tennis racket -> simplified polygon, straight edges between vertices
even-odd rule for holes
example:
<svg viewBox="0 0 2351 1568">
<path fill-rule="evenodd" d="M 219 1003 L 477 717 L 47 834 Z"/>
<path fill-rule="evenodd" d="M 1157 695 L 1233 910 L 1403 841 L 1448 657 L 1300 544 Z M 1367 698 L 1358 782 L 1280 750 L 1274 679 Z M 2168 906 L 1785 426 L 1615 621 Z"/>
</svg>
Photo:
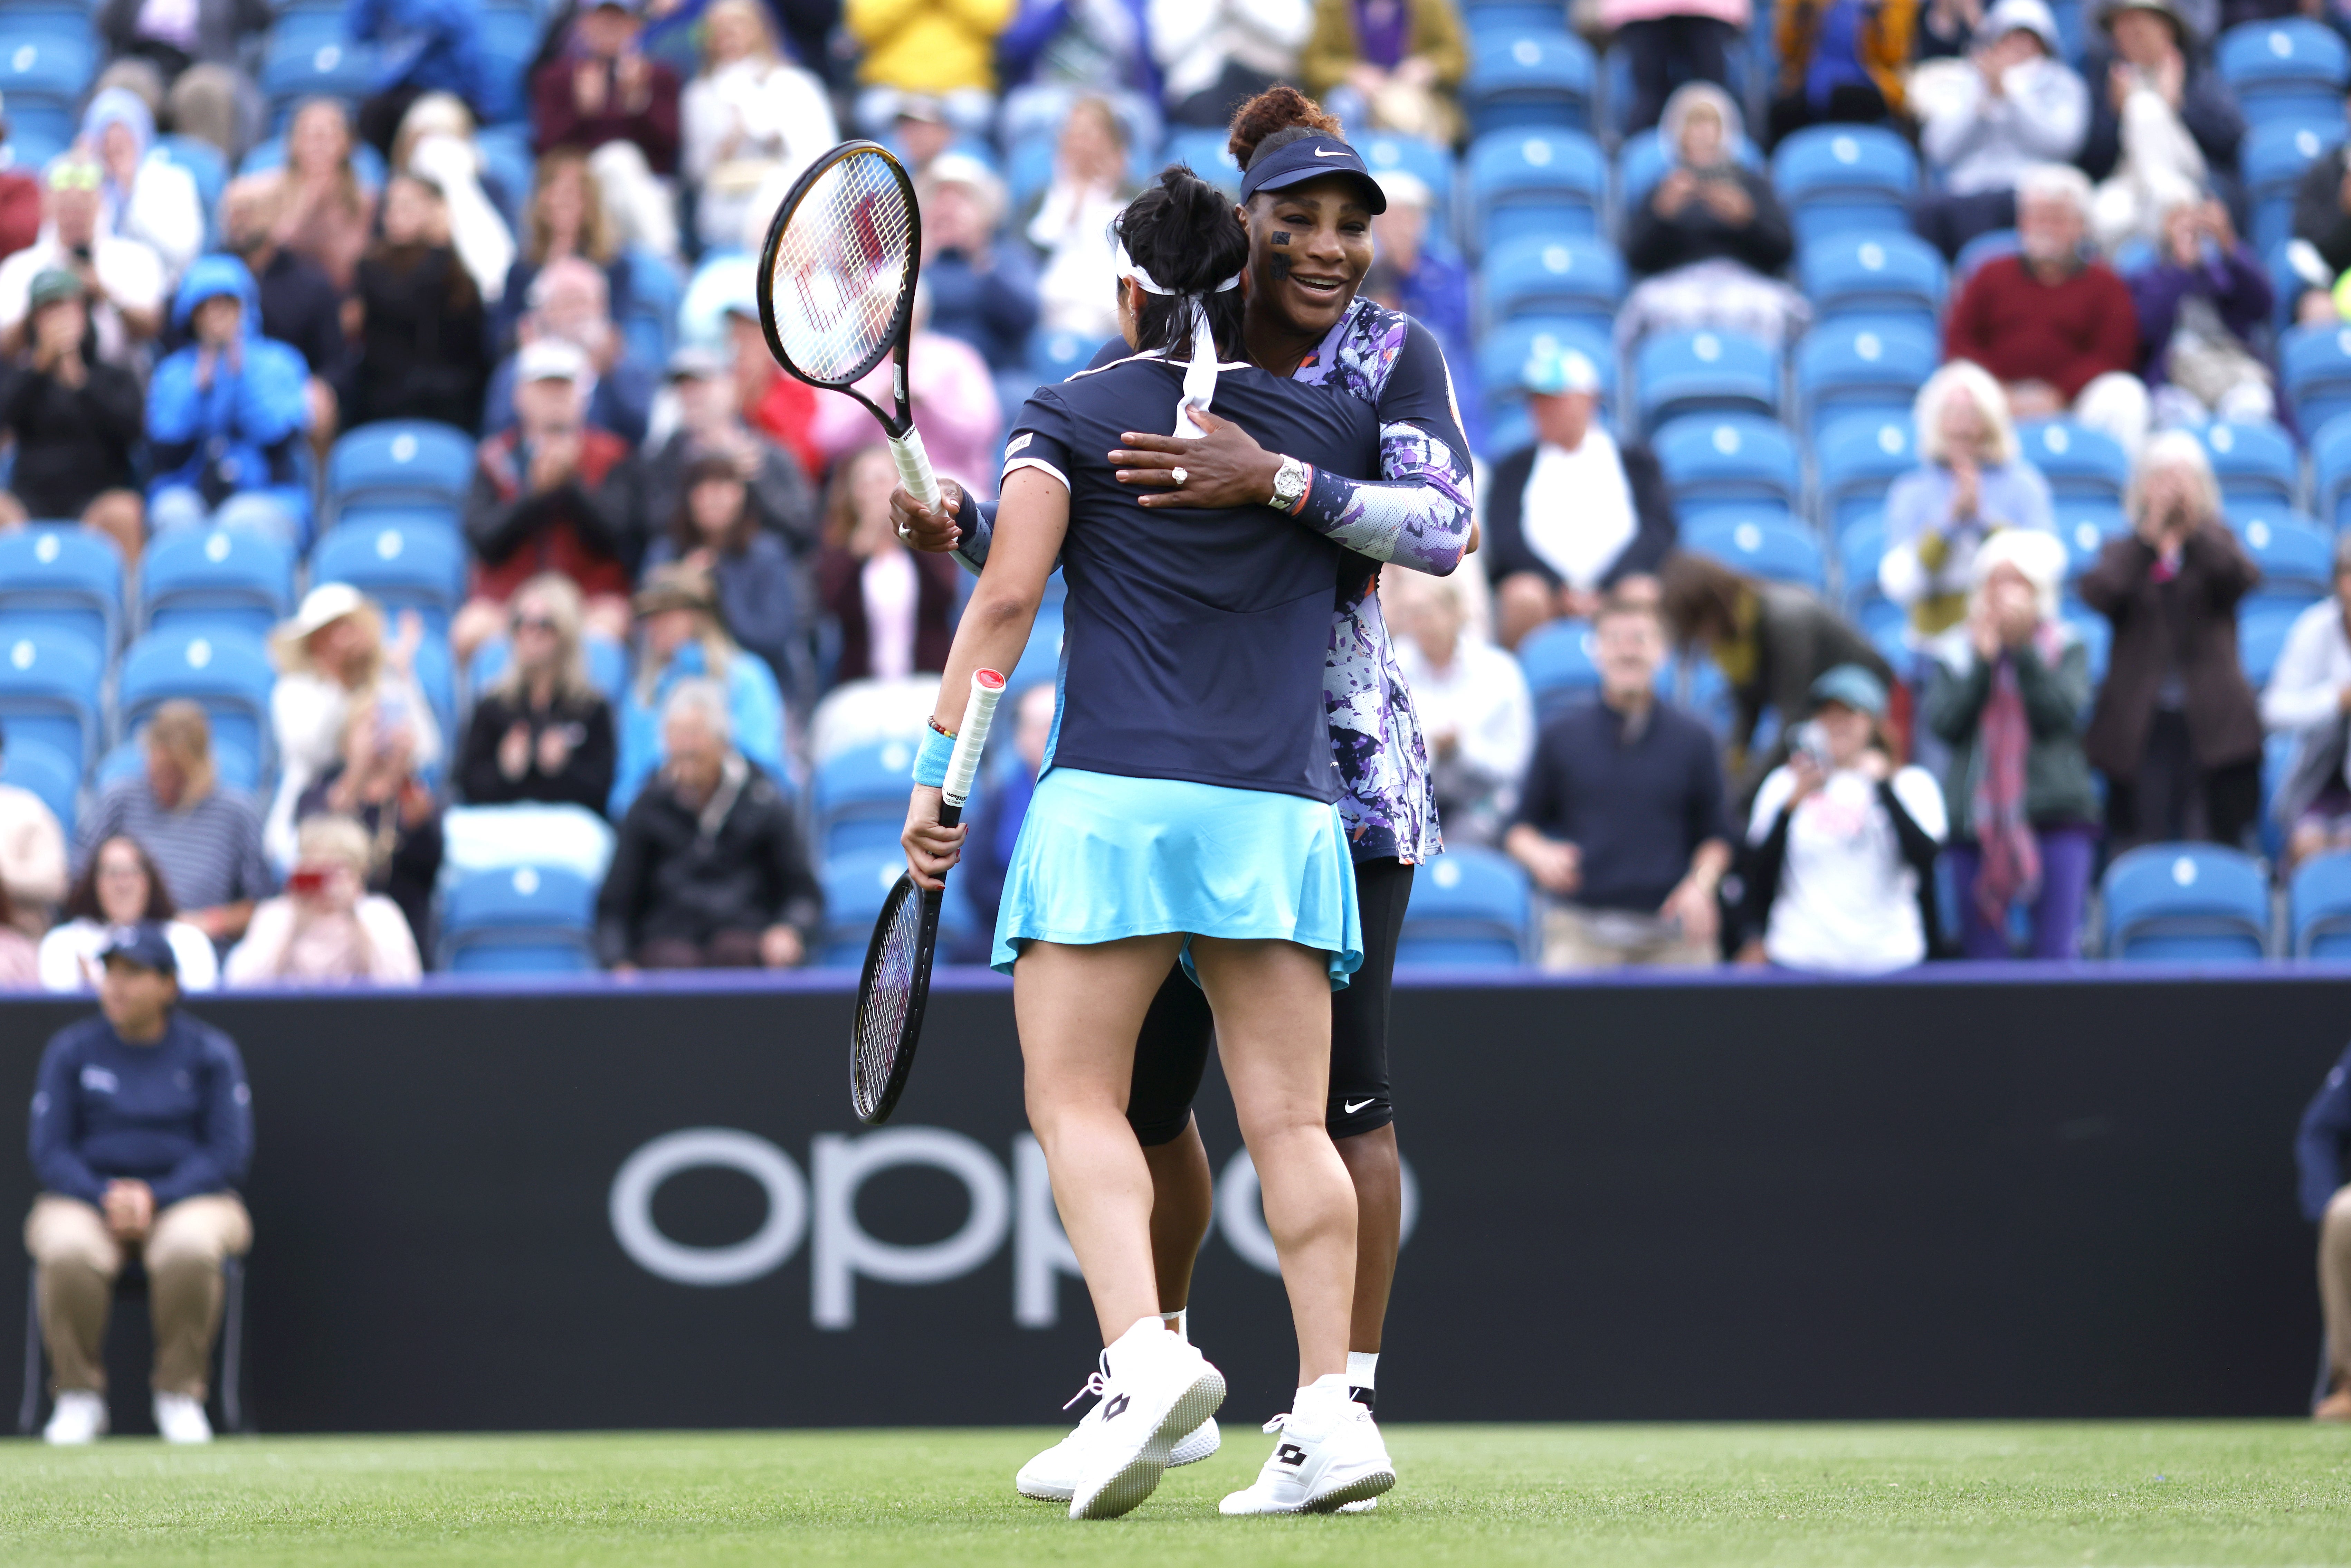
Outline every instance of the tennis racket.
<svg viewBox="0 0 2351 1568">
<path fill-rule="evenodd" d="M 889 1118 L 907 1082 L 923 1023 L 943 900 L 943 893 L 919 888 L 909 873 L 902 873 L 887 895 L 871 938 L 862 974 L 852 1040 L 852 1094 L 854 1112 L 864 1124 L 878 1125 Z M 995 670 L 982 669 L 974 674 L 970 696 L 951 753 L 939 819 L 941 826 L 955 827 L 968 798 L 1006 677 Z"/>
<path fill-rule="evenodd" d="M 849 393 L 882 423 L 904 487 L 927 507 L 936 507 L 941 493 L 911 413 L 907 370 L 912 307 L 919 271 L 920 218 L 913 183 L 897 158 L 871 141 L 850 141 L 834 147 L 803 172 L 769 223 L 755 286 L 761 324 L 772 355 L 786 371 L 810 386 Z M 887 355 L 894 354 L 892 410 L 886 412 L 855 386 Z"/>
</svg>

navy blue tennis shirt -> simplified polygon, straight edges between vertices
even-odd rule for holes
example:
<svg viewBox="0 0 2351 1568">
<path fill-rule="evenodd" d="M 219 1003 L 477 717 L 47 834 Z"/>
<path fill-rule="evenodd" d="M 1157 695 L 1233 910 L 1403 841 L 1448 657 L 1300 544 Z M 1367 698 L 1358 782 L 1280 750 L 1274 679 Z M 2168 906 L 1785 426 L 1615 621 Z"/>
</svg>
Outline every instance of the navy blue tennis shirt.
<svg viewBox="0 0 2351 1568">
<path fill-rule="evenodd" d="M 1140 354 L 1039 389 L 1022 410 L 1007 445 L 1007 470 L 1037 465 L 1070 486 L 1070 524 L 1061 559 L 1068 586 L 1059 710 L 1048 764 L 1124 776 L 1181 780 L 1336 801 L 1341 791 L 1330 740 L 1322 685 L 1342 551 L 1272 507 L 1144 509 L 1137 491 L 1117 483 L 1107 457 L 1125 432 L 1173 434 L 1184 366 Z M 1336 391 L 1304 387 L 1246 364 L 1220 365 L 1212 412 L 1238 424 L 1263 447 L 1351 476 L 1378 472 L 1378 416 L 1368 403 Z"/>
<path fill-rule="evenodd" d="M 233 1189 L 245 1178 L 253 1147 L 250 1095 L 240 1055 L 225 1035 L 174 1009 L 162 1039 L 151 1046 L 125 1042 L 101 1014 L 68 1027 L 51 1038 L 41 1061 L 31 1108 L 29 1154 L 43 1190 L 99 1205 L 110 1179 L 135 1177 L 150 1185 L 158 1210 L 186 1197 Z"/>
</svg>

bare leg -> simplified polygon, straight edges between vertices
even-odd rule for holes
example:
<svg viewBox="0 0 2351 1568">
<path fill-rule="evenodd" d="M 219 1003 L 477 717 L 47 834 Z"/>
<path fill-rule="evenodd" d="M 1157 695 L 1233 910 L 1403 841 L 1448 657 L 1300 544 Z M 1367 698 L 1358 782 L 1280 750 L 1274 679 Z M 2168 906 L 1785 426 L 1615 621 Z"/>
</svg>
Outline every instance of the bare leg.
<svg viewBox="0 0 2351 1568">
<path fill-rule="evenodd" d="M 1344 1370 L 1355 1264 L 1356 1207 L 1353 1190 L 1326 1130 L 1331 1017 L 1326 955 L 1289 942 L 1194 939 L 1192 957 L 1215 1011 L 1220 1054 L 1244 1137 L 1258 1171 L 1267 1224 L 1277 1249 L 1300 1342 L 1300 1387 Z"/>
<path fill-rule="evenodd" d="M 1401 1164 L 1393 1124 L 1354 1136 L 1337 1140 L 1334 1145 L 1353 1181 L 1358 1209 L 1355 1274 L 1349 1347 L 1351 1351 L 1376 1354 L 1381 1350 L 1384 1323 L 1399 1252 L 1402 1213 Z"/>
<path fill-rule="evenodd" d="M 1024 949 L 1015 971 L 1016 1016 L 1024 1056 L 1027 1115 L 1047 1159 L 1055 1202 L 1094 1304 L 1104 1344 L 1159 1311 L 1152 1252 L 1153 1176 L 1124 1113 L 1132 1081 L 1134 1046 L 1145 1012 L 1180 948 L 1180 936 L 1159 936 L 1081 946 L 1032 941 Z"/>
<path fill-rule="evenodd" d="M 1195 1263 L 1213 1219 L 1214 1180 L 1195 1118 L 1187 1123 L 1184 1133 L 1166 1144 L 1143 1148 L 1153 1183 L 1151 1235 L 1161 1312 L 1174 1312 L 1186 1308 Z"/>
</svg>

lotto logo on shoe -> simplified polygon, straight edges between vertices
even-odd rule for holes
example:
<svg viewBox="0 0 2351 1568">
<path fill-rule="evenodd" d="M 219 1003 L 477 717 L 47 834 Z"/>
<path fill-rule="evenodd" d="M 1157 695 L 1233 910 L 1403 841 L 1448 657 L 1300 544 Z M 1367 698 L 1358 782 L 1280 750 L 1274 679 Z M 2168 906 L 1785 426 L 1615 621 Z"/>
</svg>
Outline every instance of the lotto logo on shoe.
<svg viewBox="0 0 2351 1568">
<path fill-rule="evenodd" d="M 1301 1446 L 1285 1442 L 1278 1448 L 1276 1457 L 1278 1462 L 1283 1465 L 1294 1467 L 1301 1465 L 1307 1453 Z"/>
<path fill-rule="evenodd" d="M 1108 1402 L 1104 1408 L 1102 1419 L 1106 1421 L 1116 1418 L 1130 1406 L 1130 1396 L 1122 1393 Z"/>
</svg>

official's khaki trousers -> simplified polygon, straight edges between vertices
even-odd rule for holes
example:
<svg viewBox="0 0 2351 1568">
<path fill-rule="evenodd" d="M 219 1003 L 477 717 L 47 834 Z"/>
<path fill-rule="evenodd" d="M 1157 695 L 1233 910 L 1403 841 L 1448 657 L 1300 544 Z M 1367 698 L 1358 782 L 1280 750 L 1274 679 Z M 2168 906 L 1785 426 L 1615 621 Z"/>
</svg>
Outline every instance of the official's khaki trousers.
<svg viewBox="0 0 2351 1568">
<path fill-rule="evenodd" d="M 1683 935 L 1677 923 L 1628 916 L 1611 912 L 1598 914 L 1563 904 L 1553 905 L 1544 913 L 1542 967 L 1553 971 L 1583 971 L 1632 967 L 1693 967 L 1716 966 L 1721 959 L 1713 940 L 1697 941 Z"/>
<path fill-rule="evenodd" d="M 147 1271 L 155 1353 L 153 1391 L 205 1398 L 210 1350 L 222 1312 L 222 1260 L 246 1252 L 251 1241 L 250 1217 L 233 1194 L 211 1194 L 184 1199 L 162 1209 L 144 1242 L 137 1245 Z M 99 1209 L 78 1198 L 47 1194 L 37 1197 L 26 1223 L 26 1246 L 35 1263 L 40 1322 L 53 1368 L 51 1392 L 106 1390 L 104 1343 L 115 1282 L 129 1249 L 110 1234 Z"/>
<path fill-rule="evenodd" d="M 2333 1374 L 2332 1385 L 2339 1387 L 2351 1383 L 2351 1185 L 2337 1190 L 2322 1219 L 2318 1267 L 2321 1299 Z"/>
</svg>

